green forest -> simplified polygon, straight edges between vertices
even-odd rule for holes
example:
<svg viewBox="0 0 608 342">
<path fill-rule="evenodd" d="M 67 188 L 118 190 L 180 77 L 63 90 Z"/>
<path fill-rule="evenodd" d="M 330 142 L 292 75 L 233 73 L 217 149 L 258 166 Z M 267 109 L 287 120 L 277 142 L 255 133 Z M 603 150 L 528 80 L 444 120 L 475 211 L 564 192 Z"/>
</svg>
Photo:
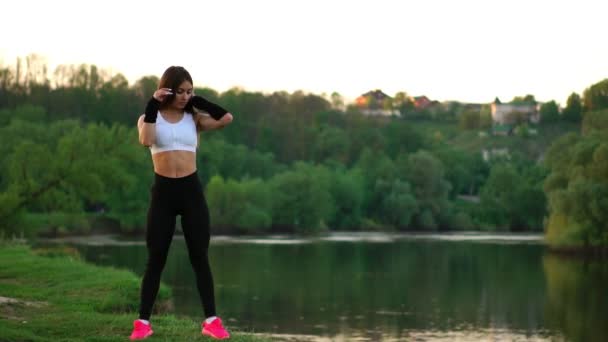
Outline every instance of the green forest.
<svg viewBox="0 0 608 342">
<path fill-rule="evenodd" d="M 608 78 L 570 96 L 562 109 L 554 100 L 540 105 L 540 124 L 518 120 L 511 135 L 495 136 L 488 105 L 472 106 L 461 102 L 439 103 L 430 108 L 417 109 L 404 91 L 383 102 L 368 101 L 367 106 L 395 109 L 402 115 L 386 116 L 366 115 L 360 106 L 346 103 L 338 92 L 331 95 L 278 91 L 272 93 L 252 92 L 235 88 L 221 93 L 209 88 L 195 88 L 195 93 L 223 106 L 235 116 L 234 122 L 224 130 L 202 133 L 196 164 L 210 208 L 213 234 L 299 233 L 312 234 L 328 231 L 448 231 L 464 230 L 545 232 L 549 244 L 562 248 L 606 248 L 608 241 Z M 62 65 L 51 71 L 37 56 L 28 56 L 9 66 L 0 66 L 0 155 L 0 235 L 21 236 L 83 234 L 102 230 L 136 235 L 143 232 L 153 172 L 149 149 L 138 143 L 136 121 L 158 83 L 158 76 L 145 76 L 130 85 L 124 75 L 107 72 L 92 65 Z M 537 103 L 531 94 L 511 100 Z"/>
</svg>

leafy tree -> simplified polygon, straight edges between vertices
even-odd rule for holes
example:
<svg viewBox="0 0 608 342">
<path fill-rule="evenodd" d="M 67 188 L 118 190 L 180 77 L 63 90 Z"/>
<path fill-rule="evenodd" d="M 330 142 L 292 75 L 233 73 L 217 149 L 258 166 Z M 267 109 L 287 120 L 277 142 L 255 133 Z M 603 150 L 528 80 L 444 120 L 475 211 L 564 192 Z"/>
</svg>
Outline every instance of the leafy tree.
<svg viewBox="0 0 608 342">
<path fill-rule="evenodd" d="M 345 103 L 343 98 L 340 94 L 336 92 L 332 92 L 331 96 L 331 104 L 333 109 L 336 109 L 341 110 L 344 106 Z"/>
<path fill-rule="evenodd" d="M 387 137 L 383 133 L 380 126 L 379 128 L 374 122 L 364 122 L 365 118 L 360 114 L 349 114 L 347 115 L 354 115 L 347 129 L 350 133 L 351 141 L 351 153 L 350 160 L 356 164 L 361 158 L 365 150 L 384 151 L 387 145 Z"/>
<path fill-rule="evenodd" d="M 586 112 L 582 124 L 582 133 L 585 135 L 590 133 L 594 131 L 603 132 L 608 132 L 608 109 L 603 110 L 590 112 Z"/>
<path fill-rule="evenodd" d="M 380 204 L 386 193 L 381 192 L 377 192 L 375 186 L 378 180 L 382 180 L 391 182 L 397 177 L 394 163 L 383 151 L 373 152 L 371 149 L 365 148 L 355 166 L 355 168 L 364 175 L 364 184 L 365 194 L 363 204 L 365 215 L 368 217 L 374 217 L 380 210 Z"/>
<path fill-rule="evenodd" d="M 471 154 L 447 145 L 440 145 L 433 151 L 433 155 L 440 160 L 445 167 L 445 179 L 451 184 L 450 197 L 452 199 L 461 194 L 474 195 L 478 193 L 479 189 L 486 179 L 489 172 L 489 167 L 483 159 L 481 154 Z"/>
<path fill-rule="evenodd" d="M 274 195 L 273 204 L 273 225 L 285 228 L 291 228 L 300 233 L 313 233 L 327 228 L 326 224 L 333 215 L 335 205 L 329 191 L 330 174 L 326 168 L 319 166 L 315 166 L 302 162 L 297 162 L 291 170 L 275 175 L 270 181 L 270 186 Z"/>
<path fill-rule="evenodd" d="M 103 214 L 107 218 L 116 221 L 122 231 L 143 231 L 145 227 L 146 214 L 148 209 L 150 197 L 150 188 L 153 182 L 153 167 L 150 155 L 148 149 L 138 144 L 135 129 L 131 129 L 123 133 L 129 136 L 124 138 L 129 140 L 119 151 L 120 159 L 108 160 L 108 162 L 120 162 L 120 166 L 115 164 L 116 169 L 122 169 L 122 173 L 108 176 L 114 178 L 119 182 L 120 186 L 114 186 L 106 190 L 104 200 L 94 204 L 92 208 Z"/>
<path fill-rule="evenodd" d="M 481 119 L 479 111 L 469 110 L 465 110 L 460 114 L 459 119 L 459 125 L 462 129 L 469 130 L 475 130 L 481 128 Z"/>
<path fill-rule="evenodd" d="M 442 217 L 447 213 L 448 207 L 448 196 L 451 186 L 445 179 L 445 172 L 442 162 L 427 151 L 418 151 L 408 157 L 408 169 L 405 179 L 412 187 L 412 191 L 418 205 L 418 212 L 413 217 L 415 228 L 430 229 L 437 229 L 442 222 Z"/>
<path fill-rule="evenodd" d="M 566 108 L 563 110 L 562 114 L 565 120 L 572 122 L 580 122 L 582 115 L 582 101 L 580 97 L 577 93 L 573 93 L 568 97 Z"/>
<path fill-rule="evenodd" d="M 559 120 L 559 110 L 558 106 L 556 102 L 552 100 L 552 101 L 547 102 L 542 104 L 540 108 L 540 112 L 541 122 L 544 123 L 553 123 Z"/>
<path fill-rule="evenodd" d="M 328 222 L 331 229 L 343 230 L 355 230 L 361 227 L 363 216 L 363 203 L 365 194 L 364 181 L 364 176 L 356 169 L 349 171 L 340 168 L 336 168 L 331 177 L 330 188 L 330 193 L 335 205 L 335 210 L 333 215 Z"/>
<path fill-rule="evenodd" d="M 381 210 L 380 212 L 381 216 L 379 219 L 395 227 L 402 229 L 409 227 L 413 217 L 418 211 L 418 204 L 409 184 L 401 180 L 397 179 L 391 182 L 388 182 L 380 179 L 376 183 L 376 192 L 387 194 L 382 199 L 380 206 Z"/>
<path fill-rule="evenodd" d="M 197 162 L 200 175 L 205 184 L 215 175 L 220 175 L 225 178 L 240 179 L 245 177 L 268 179 L 283 168 L 276 162 L 273 154 L 250 149 L 243 145 L 235 145 L 218 136 L 214 133 L 202 133 L 200 137 L 200 146 L 197 155 Z"/>
<path fill-rule="evenodd" d="M 394 159 L 399 155 L 405 153 L 414 152 L 425 146 L 425 141 L 423 136 L 420 132 L 413 128 L 411 124 L 400 120 L 396 120 L 389 123 L 382 128 L 381 133 L 386 140 L 386 149 L 388 156 Z"/>
<path fill-rule="evenodd" d="M 484 209 L 484 215 L 486 220 L 498 226 L 508 226 L 510 223 L 509 205 L 514 202 L 512 187 L 517 181 L 517 174 L 514 168 L 504 164 L 496 164 L 492 169 L 489 177 L 481 192 L 481 199 Z"/>
<path fill-rule="evenodd" d="M 492 127 L 493 121 L 491 113 L 491 107 L 488 105 L 484 105 L 481 107 L 480 114 L 480 121 L 479 125 L 481 129 L 488 129 Z"/>
<path fill-rule="evenodd" d="M 544 175 L 541 170 L 534 166 L 526 165 L 520 172 L 513 163 L 499 162 L 492 167 L 487 181 L 480 193 L 483 220 L 497 227 L 514 231 L 529 229 L 541 229 L 545 210 L 545 197 L 541 185 Z"/>
<path fill-rule="evenodd" d="M 45 213 L 59 211 L 78 213 L 97 203 L 103 204 L 107 200 L 110 190 L 124 185 L 129 173 L 123 166 L 123 162 L 131 157 L 123 148 L 125 144 L 133 144 L 135 140 L 125 127 L 115 126 L 109 127 L 97 124 L 82 125 L 75 121 L 61 121 L 43 124 L 14 118 L 9 125 L 1 128 L 0 133 L 7 143 L 2 145 L 2 152 L 7 162 L 2 164 L 2 196 L 0 196 L 0 227 L 9 232 L 13 232 L 19 227 L 8 223 L 16 221 L 26 210 Z"/>
<path fill-rule="evenodd" d="M 160 80 L 157 76 L 144 76 L 137 80 L 133 86 L 134 93 L 141 99 L 149 99 L 157 88 Z M 141 104 L 143 109 L 143 102 L 142 104 Z"/>
<path fill-rule="evenodd" d="M 583 92 L 583 99 L 584 107 L 585 111 L 596 111 L 608 108 L 608 78 L 601 81 L 592 85 Z"/>
<path fill-rule="evenodd" d="M 266 184 L 258 179 L 247 179 L 242 181 L 230 180 L 225 181 L 221 176 L 217 175 L 212 177 L 206 188 L 206 195 L 213 229 L 220 231 L 229 231 L 233 228 L 240 232 L 263 232 L 270 228 L 272 223 L 272 203 L 270 190 Z"/>
<path fill-rule="evenodd" d="M 511 102 L 513 104 L 536 104 L 536 100 L 534 96 L 535 95 L 528 94 L 522 97 L 520 96 L 515 96 Z"/>
<path fill-rule="evenodd" d="M 315 157 L 315 160 L 321 162 L 327 159 L 332 159 L 340 162 L 345 165 L 348 162 L 349 158 L 350 139 L 346 132 L 342 129 L 326 125 L 324 125 L 316 140 L 314 153 Z"/>
<path fill-rule="evenodd" d="M 399 110 L 402 116 L 407 114 L 415 109 L 414 103 L 409 95 L 405 92 L 401 91 L 396 93 L 393 99 L 393 105 L 395 109 Z"/>
<path fill-rule="evenodd" d="M 551 246 L 558 248 L 606 248 L 608 244 L 608 215 L 606 209 L 608 205 L 608 137 L 605 129 L 587 131 L 582 137 L 572 133 L 563 136 L 554 142 L 547 153 L 546 164 L 550 170 L 550 174 L 545 181 L 544 188 L 549 200 L 549 217 L 547 221 L 546 237 Z"/>
</svg>

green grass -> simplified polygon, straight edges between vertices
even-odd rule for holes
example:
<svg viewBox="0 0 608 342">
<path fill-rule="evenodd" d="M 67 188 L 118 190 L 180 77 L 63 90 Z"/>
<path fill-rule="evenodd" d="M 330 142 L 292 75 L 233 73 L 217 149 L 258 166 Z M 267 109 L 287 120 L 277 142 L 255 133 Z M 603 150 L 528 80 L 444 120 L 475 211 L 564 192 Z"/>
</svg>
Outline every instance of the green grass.
<svg viewBox="0 0 608 342">
<path fill-rule="evenodd" d="M 0 341 L 112 341 L 127 340 L 132 328 L 132 322 L 137 316 L 140 280 L 136 275 L 128 271 L 105 267 L 100 267 L 82 262 L 76 250 L 69 248 L 46 250 L 33 250 L 25 245 L 10 245 L 5 242 L 0 242 L 0 297 L 10 298 L 12 302 L 0 301 Z M 200 322 L 168 313 L 170 306 L 170 291 L 163 283 L 157 299 L 156 312 L 153 317 L 154 335 L 147 340 L 154 341 L 210 341 L 211 339 L 200 334 Z M 228 327 L 232 334 L 230 341 L 265 341 L 265 339 L 242 332 L 235 332 Z"/>
</svg>

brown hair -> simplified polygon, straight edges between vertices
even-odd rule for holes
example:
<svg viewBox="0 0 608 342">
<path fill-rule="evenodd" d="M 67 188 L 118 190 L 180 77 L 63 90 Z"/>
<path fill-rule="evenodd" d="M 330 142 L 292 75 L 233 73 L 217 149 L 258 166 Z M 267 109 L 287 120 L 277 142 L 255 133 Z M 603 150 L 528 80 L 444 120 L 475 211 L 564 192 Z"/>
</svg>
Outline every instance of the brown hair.
<svg viewBox="0 0 608 342">
<path fill-rule="evenodd" d="M 159 82 L 158 89 L 163 88 L 168 88 L 172 89 L 173 94 L 166 96 L 160 105 L 160 108 L 165 108 L 174 100 L 175 96 L 175 92 L 180 85 L 185 81 L 187 81 L 193 84 L 192 78 L 189 72 L 184 68 L 180 66 L 171 66 L 166 69 L 161 78 Z M 188 112 L 192 113 L 193 109 L 190 101 L 184 109 Z"/>
</svg>

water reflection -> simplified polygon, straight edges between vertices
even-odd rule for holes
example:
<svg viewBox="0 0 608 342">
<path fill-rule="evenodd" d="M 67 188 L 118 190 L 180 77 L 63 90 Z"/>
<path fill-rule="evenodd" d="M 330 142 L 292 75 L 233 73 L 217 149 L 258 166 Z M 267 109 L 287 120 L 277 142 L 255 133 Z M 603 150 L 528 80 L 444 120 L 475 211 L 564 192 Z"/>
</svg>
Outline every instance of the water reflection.
<svg viewBox="0 0 608 342">
<path fill-rule="evenodd" d="M 571 341 L 608 341 L 608 293 L 607 289 L 608 281 L 608 263 L 604 260 L 595 260 L 571 258 L 550 254 L 543 257 L 543 265 L 547 280 L 547 292 L 548 304 L 546 309 L 549 322 L 553 328 L 558 329 Z"/>
<path fill-rule="evenodd" d="M 376 235 L 364 236 L 364 241 L 343 234 L 323 239 L 304 239 L 293 241 L 285 237 L 246 239 L 215 239 L 209 252 L 216 283 L 217 304 L 221 314 L 232 328 L 269 334 L 276 340 L 346 340 L 497 341 L 530 341 L 543 340 L 602 341 L 607 316 L 606 301 L 607 270 L 605 264 L 559 260 L 547 254 L 538 236 L 444 236 L 438 239 L 420 236 L 408 238 Z M 195 288 L 195 282 L 183 240 L 175 238 L 162 279 L 173 288 L 177 313 L 200 318 L 202 311 Z M 78 245 L 85 258 L 96 263 L 128 268 L 139 274 L 143 271 L 146 255 L 145 246 L 137 244 L 124 244 L 112 246 Z"/>
</svg>

